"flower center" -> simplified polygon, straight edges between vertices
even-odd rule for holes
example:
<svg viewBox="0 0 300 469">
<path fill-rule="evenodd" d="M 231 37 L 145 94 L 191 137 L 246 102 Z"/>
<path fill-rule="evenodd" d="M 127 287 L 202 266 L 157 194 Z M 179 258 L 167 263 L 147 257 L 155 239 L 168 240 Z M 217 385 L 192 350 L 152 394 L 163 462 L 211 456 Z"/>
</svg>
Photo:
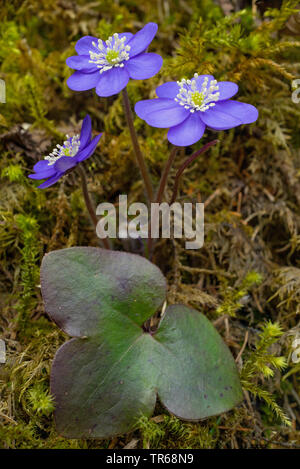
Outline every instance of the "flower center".
<svg viewBox="0 0 300 469">
<path fill-rule="evenodd" d="M 78 153 L 80 145 L 79 134 L 76 135 L 70 138 L 67 134 L 67 140 L 63 142 L 63 146 L 58 144 L 50 154 L 43 159 L 48 160 L 48 166 L 52 165 L 59 159 L 64 156 L 73 157 Z"/>
<path fill-rule="evenodd" d="M 129 57 L 130 45 L 125 45 L 126 37 L 119 38 L 118 32 L 116 33 L 105 42 L 99 39 L 97 44 L 94 42 L 92 42 L 93 46 L 97 49 L 97 52 L 93 51 L 89 51 L 90 59 L 90 63 L 96 64 L 99 69 L 100 73 L 102 73 L 114 67 L 125 67 L 123 62 L 129 60 L 130 56 Z"/>
<path fill-rule="evenodd" d="M 113 50 L 108 50 L 107 54 L 106 55 L 106 59 L 109 63 L 114 64 L 115 61 L 118 61 L 119 57 L 119 52 L 115 50 L 111 49 Z"/>
<path fill-rule="evenodd" d="M 196 72 L 193 79 L 191 80 L 182 79 L 181 81 L 177 82 L 180 87 L 179 92 L 174 100 L 192 113 L 196 111 L 204 112 L 215 105 L 215 104 L 219 99 L 220 93 L 218 92 L 219 88 L 216 80 L 212 80 L 208 83 L 209 79 L 207 77 L 202 81 L 201 89 L 197 83 L 198 75 Z"/>
<path fill-rule="evenodd" d="M 191 94 L 191 99 L 194 105 L 197 106 L 201 106 L 203 102 L 204 98 L 204 94 L 198 91 L 196 91 Z"/>
</svg>

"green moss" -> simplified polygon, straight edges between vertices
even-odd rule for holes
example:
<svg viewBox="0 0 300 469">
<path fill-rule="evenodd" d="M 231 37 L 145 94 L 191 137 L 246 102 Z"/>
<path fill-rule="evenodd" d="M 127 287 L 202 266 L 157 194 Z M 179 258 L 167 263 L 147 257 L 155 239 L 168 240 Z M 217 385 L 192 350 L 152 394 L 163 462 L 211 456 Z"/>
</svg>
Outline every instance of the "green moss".
<svg viewBox="0 0 300 469">
<path fill-rule="evenodd" d="M 230 284 L 225 277 L 222 281 L 222 290 L 224 297 L 221 305 L 217 308 L 216 313 L 220 315 L 224 315 L 235 316 L 237 311 L 243 307 L 243 299 L 246 299 L 248 293 L 254 285 L 260 284 L 262 281 L 262 276 L 256 272 L 252 271 L 248 272 L 237 288 L 234 289 L 230 287 Z"/>
</svg>

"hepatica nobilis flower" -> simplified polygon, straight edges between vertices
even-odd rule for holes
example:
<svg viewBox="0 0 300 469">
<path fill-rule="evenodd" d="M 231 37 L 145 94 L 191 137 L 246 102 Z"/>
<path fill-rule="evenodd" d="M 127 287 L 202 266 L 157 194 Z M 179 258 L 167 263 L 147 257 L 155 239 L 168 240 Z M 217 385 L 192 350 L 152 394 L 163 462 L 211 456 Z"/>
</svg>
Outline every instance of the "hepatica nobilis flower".
<svg viewBox="0 0 300 469">
<path fill-rule="evenodd" d="M 90 157 L 94 152 L 102 134 L 97 135 L 94 139 L 91 139 L 92 133 L 91 120 L 88 114 L 84 119 L 82 124 L 81 133 L 72 137 L 67 136 L 67 140 L 61 145 L 57 145 L 55 149 L 47 156 L 42 160 L 35 164 L 34 169 L 35 173 L 28 176 L 29 178 L 38 180 L 47 179 L 47 180 L 37 187 L 42 188 L 46 188 L 52 185 L 68 172 L 81 162 Z"/>
<path fill-rule="evenodd" d="M 146 121 L 151 126 L 161 128 L 169 128 L 168 139 L 171 143 L 177 146 L 187 146 L 196 143 L 202 136 L 206 127 L 216 130 L 226 130 L 244 124 L 248 124 L 257 120 L 259 111 L 252 105 L 229 99 L 238 92 L 238 85 L 232 82 L 223 81 L 217 82 L 212 75 L 201 75 L 195 74 L 192 80 L 183 79 L 177 82 L 168 82 L 156 88 L 157 99 L 139 101 L 135 106 L 135 111 L 139 117 Z"/>
<path fill-rule="evenodd" d="M 162 58 L 159 54 L 145 52 L 155 35 L 157 30 L 157 25 L 154 23 L 149 23 L 134 35 L 131 33 L 116 33 L 106 41 L 90 36 L 86 36 L 80 39 L 75 45 L 75 49 L 78 54 L 77 56 L 70 57 L 65 61 L 69 67 L 76 70 L 67 81 L 69 88 L 76 91 L 83 91 L 96 88 L 96 93 L 102 97 L 107 97 L 119 93 L 127 84 L 130 78 L 135 79 L 146 79 L 155 75 L 160 69 L 162 65 Z"/>
</svg>

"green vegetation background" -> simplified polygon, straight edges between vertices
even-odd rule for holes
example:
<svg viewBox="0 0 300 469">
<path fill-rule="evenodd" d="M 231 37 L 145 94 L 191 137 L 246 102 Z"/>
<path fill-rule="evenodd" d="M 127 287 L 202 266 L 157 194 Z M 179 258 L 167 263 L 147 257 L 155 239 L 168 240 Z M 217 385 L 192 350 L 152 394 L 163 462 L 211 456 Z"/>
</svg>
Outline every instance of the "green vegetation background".
<svg viewBox="0 0 300 469">
<path fill-rule="evenodd" d="M 0 10 L 0 77 L 6 81 L 7 103 L 0 105 L 0 334 L 7 344 L 7 364 L 0 366 L 0 448 L 121 448 L 125 446 L 149 448 L 269 448 L 300 447 L 299 365 L 291 361 L 293 339 L 299 334 L 300 250 L 300 161 L 300 104 L 291 102 L 292 80 L 300 76 L 299 51 L 299 27 L 295 0 L 284 1 L 281 9 L 268 10 L 263 17 L 254 4 L 233 5 L 234 12 L 228 13 L 229 2 L 216 3 L 211 0 L 126 0 L 122 1 L 96 0 L 2 0 Z M 113 32 L 136 31 L 149 21 L 156 21 L 160 27 L 150 49 L 163 55 L 164 64 L 160 73 L 151 80 L 130 82 L 128 91 L 132 103 L 155 95 L 155 87 L 167 80 L 189 77 L 194 73 L 213 73 L 217 79 L 236 81 L 240 87 L 238 99 L 258 106 L 260 117 L 255 124 L 219 133 L 207 132 L 196 147 L 218 135 L 220 143 L 203 156 L 186 172 L 181 184 L 181 200 L 205 201 L 205 245 L 201 250 L 187 252 L 179 242 L 165 239 L 156 249 L 155 262 L 161 266 L 169 281 L 169 303 L 182 302 L 202 310 L 215 325 L 229 346 L 238 364 L 245 393 L 245 401 L 241 406 L 223 415 L 198 423 L 182 422 L 170 415 L 158 404 L 153 419 L 140 419 L 135 432 L 110 440 L 67 440 L 56 433 L 53 415 L 53 402 L 49 393 L 49 373 L 55 350 L 68 338 L 45 316 L 39 286 L 39 266 L 44 252 L 76 245 L 99 245 L 84 208 L 79 182 L 72 173 L 48 190 L 39 190 L 36 183 L 27 178 L 34 164 L 68 133 L 72 134 L 86 113 L 91 115 L 95 129 L 106 132 L 94 156 L 86 162 L 90 189 L 95 201 L 116 201 L 119 193 L 130 193 L 130 202 L 143 199 L 143 191 L 131 149 L 120 98 L 99 99 L 94 92 L 74 93 L 67 88 L 66 79 L 71 73 L 64 60 L 74 53 L 74 43 L 88 33 L 105 39 Z M 136 117 L 136 126 L 155 184 L 168 154 L 166 131 L 150 128 Z M 178 156 L 175 168 L 181 163 L 186 149 Z M 169 186 L 171 191 L 173 171 Z"/>
</svg>

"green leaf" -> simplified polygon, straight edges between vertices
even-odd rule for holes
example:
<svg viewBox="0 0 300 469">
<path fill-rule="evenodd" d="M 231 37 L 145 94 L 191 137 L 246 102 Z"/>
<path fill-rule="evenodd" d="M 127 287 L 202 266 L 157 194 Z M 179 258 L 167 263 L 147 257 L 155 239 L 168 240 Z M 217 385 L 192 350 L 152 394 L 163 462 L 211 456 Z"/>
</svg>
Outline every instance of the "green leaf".
<svg viewBox="0 0 300 469">
<path fill-rule="evenodd" d="M 159 347 L 159 365 L 161 369 L 158 385 L 158 394 L 161 401 L 170 412 L 181 418 L 188 420 L 197 420 L 221 413 L 229 410 L 242 400 L 242 395 L 239 378 L 234 360 L 228 348 L 212 324 L 204 315 L 193 309 L 182 305 L 176 305 L 168 307 L 155 338 Z"/>
<path fill-rule="evenodd" d="M 137 255 L 88 247 L 76 247 L 47 253 L 42 261 L 41 274 L 42 293 L 47 311 L 61 329 L 70 335 L 79 337 L 97 335 L 102 330 L 116 321 L 126 327 L 130 324 L 139 326 L 154 313 L 164 300 L 166 288 L 166 282 L 161 272 L 156 266 Z"/>
<path fill-rule="evenodd" d="M 42 265 L 42 292 L 47 312 L 65 332 L 76 337 L 67 342 L 58 350 L 53 363 L 51 375 L 51 391 L 55 398 L 57 428 L 60 433 L 71 438 L 103 438 L 129 431 L 141 415 L 150 416 L 154 410 L 157 394 L 168 410 L 183 419 L 196 420 L 227 411 L 238 403 L 242 398 L 240 383 L 234 361 L 227 347 L 210 322 L 199 312 L 181 305 L 172 306 L 167 309 L 156 334 L 152 336 L 144 332 L 141 326 L 145 320 L 151 316 L 164 301 L 166 286 L 164 277 L 158 268 L 143 258 L 132 254 L 85 247 L 55 251 L 45 256 Z"/>
</svg>

